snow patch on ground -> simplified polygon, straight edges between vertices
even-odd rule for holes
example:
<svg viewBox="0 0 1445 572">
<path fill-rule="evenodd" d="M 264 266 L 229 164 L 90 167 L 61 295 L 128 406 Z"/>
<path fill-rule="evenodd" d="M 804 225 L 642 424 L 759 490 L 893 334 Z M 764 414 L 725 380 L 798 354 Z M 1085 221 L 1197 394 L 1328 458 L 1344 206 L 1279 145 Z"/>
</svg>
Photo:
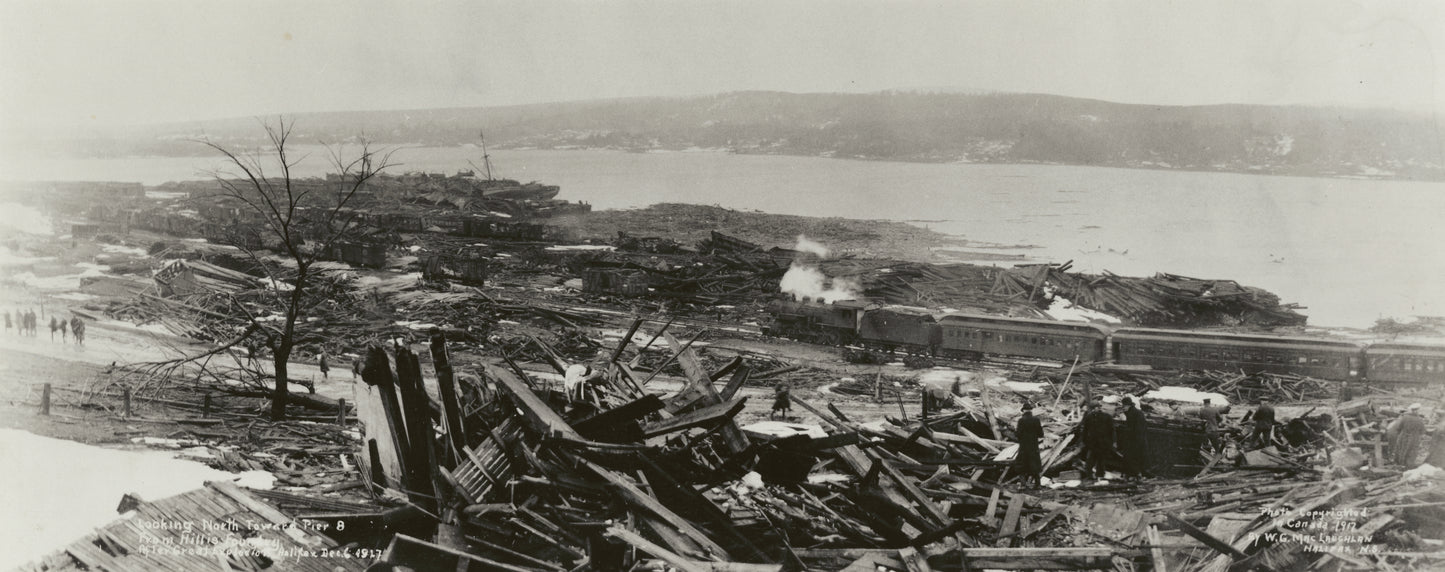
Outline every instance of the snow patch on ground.
<svg viewBox="0 0 1445 572">
<path fill-rule="evenodd" d="M 149 257 L 148 253 L 146 249 L 137 247 L 129 247 L 121 245 L 111 244 L 101 244 L 102 252 L 117 254 L 126 254 L 141 257 Z"/>
<path fill-rule="evenodd" d="M 0 212 L 5 213 L 0 218 L 0 228 L 11 229 L 24 233 L 39 235 L 54 235 L 50 218 L 36 208 L 13 202 L 0 203 Z"/>
<path fill-rule="evenodd" d="M 0 267 L 11 266 L 28 266 L 36 263 L 54 261 L 57 257 L 29 257 L 16 254 L 8 248 L 0 247 Z"/>
<path fill-rule="evenodd" d="M 1145 394 L 1142 399 L 1187 403 L 1202 404 L 1204 398 L 1210 398 L 1214 406 L 1223 407 L 1231 405 L 1224 395 L 1218 393 L 1202 392 L 1193 388 L 1173 386 L 1164 386 Z"/>
<path fill-rule="evenodd" d="M 0 506 L 6 506 L 6 518 L 0 520 L 0 569 L 11 569 L 52 552 L 119 517 L 115 510 L 124 494 L 135 493 L 145 500 L 156 500 L 199 488 L 205 481 L 231 481 L 244 476 L 212 469 L 199 463 L 174 459 L 169 452 L 114 450 L 40 436 L 14 429 L 0 429 L 0 454 L 11 466 L 0 489 Z M 268 478 L 242 483 L 247 486 L 268 488 L 273 476 L 262 472 L 252 472 Z"/>
<path fill-rule="evenodd" d="M 1102 322 L 1113 324 L 1122 323 L 1119 319 L 1104 313 L 1077 306 L 1071 300 L 1055 295 L 1046 313 L 1054 319 L 1063 321 Z"/>
</svg>

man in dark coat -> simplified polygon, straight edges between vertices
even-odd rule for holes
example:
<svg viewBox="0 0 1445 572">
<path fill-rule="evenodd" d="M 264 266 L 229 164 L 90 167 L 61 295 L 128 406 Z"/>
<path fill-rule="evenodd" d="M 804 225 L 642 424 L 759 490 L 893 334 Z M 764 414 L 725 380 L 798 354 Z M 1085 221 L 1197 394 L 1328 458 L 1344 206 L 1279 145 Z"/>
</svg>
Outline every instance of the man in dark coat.
<svg viewBox="0 0 1445 572">
<path fill-rule="evenodd" d="M 1206 442 L 1212 451 L 1219 451 L 1221 447 L 1220 431 L 1221 413 L 1219 409 L 1213 405 L 1211 398 L 1204 398 L 1202 406 L 1199 410 L 1199 417 L 1205 422 L 1205 428 Z"/>
<path fill-rule="evenodd" d="M 1114 443 L 1113 418 L 1101 410 L 1101 399 L 1097 398 L 1090 402 L 1082 423 L 1082 443 L 1086 466 L 1085 472 L 1086 476 L 1103 479 L 1105 475 L 1105 462 L 1111 454 Z"/>
<path fill-rule="evenodd" d="M 1392 463 L 1409 468 L 1415 468 L 1417 452 L 1426 428 L 1425 420 L 1420 414 L 1421 405 L 1417 403 L 1411 405 L 1405 414 L 1396 419 L 1387 429 L 1387 436 L 1390 447 Z"/>
<path fill-rule="evenodd" d="M 1126 406 L 1124 427 L 1119 439 L 1119 446 L 1124 462 L 1126 472 L 1131 480 L 1136 480 L 1142 478 L 1144 470 L 1147 465 L 1147 419 L 1135 402 L 1135 398 L 1126 395 L 1124 402 Z"/>
<path fill-rule="evenodd" d="M 1033 404 L 1025 403 L 1023 407 L 1022 414 L 1017 423 L 1016 436 L 1019 446 L 1016 461 L 1023 476 L 1025 485 L 1031 486 L 1040 484 L 1041 468 L 1042 470 L 1039 446 L 1043 436 L 1043 432 L 1040 420 L 1033 415 Z"/>
<path fill-rule="evenodd" d="M 1259 442 L 1258 448 L 1268 447 L 1272 445 L 1273 428 L 1275 423 L 1275 410 L 1270 404 L 1268 398 L 1261 398 L 1260 403 L 1253 416 L 1254 428 L 1247 442 Z"/>
<path fill-rule="evenodd" d="M 779 384 L 775 389 L 775 396 L 769 418 L 771 419 L 780 414 L 784 419 L 788 418 L 791 412 L 791 403 L 790 392 L 786 384 Z"/>
</svg>

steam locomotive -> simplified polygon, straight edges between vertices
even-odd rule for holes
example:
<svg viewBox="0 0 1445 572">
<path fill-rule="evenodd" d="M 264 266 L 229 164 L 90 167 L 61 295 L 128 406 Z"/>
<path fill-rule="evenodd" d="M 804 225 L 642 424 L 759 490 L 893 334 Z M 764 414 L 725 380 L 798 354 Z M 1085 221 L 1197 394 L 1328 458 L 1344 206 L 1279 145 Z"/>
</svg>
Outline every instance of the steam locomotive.
<svg viewBox="0 0 1445 572">
<path fill-rule="evenodd" d="M 867 349 L 960 359 L 979 359 L 988 354 L 1084 363 L 1109 360 L 1126 365 L 1145 365 L 1161 369 L 1198 370 L 1238 370 L 1248 373 L 1294 374 L 1324 379 L 1416 384 L 1445 381 L 1445 346 L 1395 343 L 1370 344 L 1299 337 L 1220 333 L 1123 327 L 1111 328 L 1096 324 L 963 314 L 937 315 L 926 309 L 847 300 L 830 303 L 778 299 L 767 306 L 773 320 L 762 331 L 767 334 L 832 345 L 861 345 Z"/>
</svg>

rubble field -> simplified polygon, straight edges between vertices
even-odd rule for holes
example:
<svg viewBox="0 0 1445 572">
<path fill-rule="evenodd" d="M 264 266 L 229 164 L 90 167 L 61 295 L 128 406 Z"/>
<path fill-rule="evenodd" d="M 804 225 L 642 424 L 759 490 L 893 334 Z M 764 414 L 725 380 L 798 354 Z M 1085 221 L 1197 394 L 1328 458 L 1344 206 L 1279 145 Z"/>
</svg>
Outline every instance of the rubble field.
<svg viewBox="0 0 1445 572">
<path fill-rule="evenodd" d="M 87 345 L 6 331 L 5 425 L 99 442 L 145 441 L 207 452 L 205 463 L 225 471 L 265 470 L 277 477 L 273 491 L 218 485 L 169 499 L 135 499 L 120 511 L 158 519 L 224 520 L 224 512 L 251 514 L 252 529 L 228 527 L 201 543 L 236 569 L 771 570 L 1427 570 L 1445 561 L 1444 432 L 1439 429 L 1441 387 L 1352 384 L 1295 375 L 1217 371 L 1185 372 L 1001 357 L 964 362 L 764 336 L 767 301 L 790 295 L 780 283 L 800 265 L 883 303 L 1048 319 L 1058 300 L 1134 325 L 1314 335 L 1294 308 L 1267 292 L 1225 280 L 1080 274 L 1065 263 L 1000 267 L 942 262 L 934 249 L 967 243 L 906 224 L 780 216 L 685 204 L 600 212 L 549 198 L 472 200 L 444 179 L 424 178 L 425 190 L 390 180 L 358 207 L 357 248 L 321 260 L 304 296 L 287 378 L 292 389 L 285 421 L 266 416 L 275 391 L 274 338 L 295 266 L 263 243 L 239 248 L 207 230 L 218 215 L 243 229 L 248 222 L 198 183 L 169 186 L 164 200 L 137 195 L 96 210 L 83 190 L 53 195 L 42 204 L 70 233 L 3 236 L 14 259 L 3 265 L 10 310 L 30 309 L 89 323 Z M 148 569 L 165 565 L 136 524 L 121 520 L 23 570 Z M 1026 405 L 1038 420 L 1039 483 L 1026 479 L 1019 426 Z M 1085 412 L 1097 396 L 1111 436 L 1103 447 Z M 287 526 L 306 533 L 261 542 Z M 1272 399 L 1272 421 L 1257 405 Z M 1141 405 L 1126 415 L 1124 397 Z M 1103 479 L 1086 473 L 1100 462 Z"/>
</svg>

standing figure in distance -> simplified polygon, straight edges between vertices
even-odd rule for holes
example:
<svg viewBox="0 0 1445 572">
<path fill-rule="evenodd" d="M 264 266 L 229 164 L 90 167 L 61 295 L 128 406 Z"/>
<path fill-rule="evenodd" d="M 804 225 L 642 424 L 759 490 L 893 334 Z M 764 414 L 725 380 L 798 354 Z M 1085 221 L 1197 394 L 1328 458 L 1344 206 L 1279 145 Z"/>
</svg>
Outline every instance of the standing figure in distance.
<svg viewBox="0 0 1445 572">
<path fill-rule="evenodd" d="M 1087 476 L 1101 480 L 1105 477 L 1105 461 L 1110 455 L 1114 445 L 1113 419 L 1110 415 L 1101 410 L 1102 398 L 1096 397 L 1088 403 L 1088 410 L 1082 421 L 1082 438 L 1086 467 L 1085 472 Z"/>
<path fill-rule="evenodd" d="M 1392 463 L 1410 468 L 1414 467 L 1418 448 L 1423 437 L 1425 429 L 1425 420 L 1420 414 L 1421 404 L 1415 403 L 1410 405 L 1408 411 L 1391 423 L 1387 430 L 1387 435 L 1390 446 Z"/>
<path fill-rule="evenodd" d="M 1258 439 L 1258 448 L 1270 447 L 1273 443 L 1273 427 L 1275 423 L 1275 410 L 1270 404 L 1269 398 L 1265 397 L 1260 399 L 1260 403 L 1253 416 L 1254 429 L 1247 441 L 1252 442 Z"/>
<path fill-rule="evenodd" d="M 1212 405 L 1212 399 L 1207 397 L 1203 399 L 1203 404 L 1198 413 L 1205 424 L 1206 441 L 1212 452 L 1218 452 L 1221 446 L 1220 433 L 1220 426 L 1221 414 L 1219 408 Z"/>
<path fill-rule="evenodd" d="M 1040 420 L 1033 415 L 1033 407 L 1031 403 L 1025 403 L 1016 427 L 1016 436 L 1019 446 L 1017 457 L 1017 463 L 1023 476 L 1025 486 L 1036 486 L 1040 484 L 1041 470 L 1041 461 L 1039 447 L 1043 432 Z"/>
<path fill-rule="evenodd" d="M 319 357 L 319 369 L 324 379 L 328 379 L 329 366 L 327 353 L 322 352 Z"/>
<path fill-rule="evenodd" d="M 68 322 L 66 319 L 62 318 L 59 321 L 59 328 L 62 338 L 62 342 L 67 342 Z"/>
<path fill-rule="evenodd" d="M 1147 419 L 1143 413 L 1137 406 L 1134 396 L 1125 396 L 1124 401 L 1126 406 L 1124 428 L 1119 440 L 1119 447 L 1124 460 L 1126 472 L 1130 480 L 1137 480 L 1142 478 L 1146 466 L 1147 446 Z"/>
<path fill-rule="evenodd" d="M 50 335 L 51 340 L 53 341 L 58 328 L 57 320 L 52 316 L 49 323 Z"/>
<path fill-rule="evenodd" d="M 785 383 L 780 383 L 776 388 L 774 402 L 769 416 L 770 420 L 780 413 L 785 420 L 790 416 L 791 410 L 791 404 L 790 391 Z"/>
</svg>

